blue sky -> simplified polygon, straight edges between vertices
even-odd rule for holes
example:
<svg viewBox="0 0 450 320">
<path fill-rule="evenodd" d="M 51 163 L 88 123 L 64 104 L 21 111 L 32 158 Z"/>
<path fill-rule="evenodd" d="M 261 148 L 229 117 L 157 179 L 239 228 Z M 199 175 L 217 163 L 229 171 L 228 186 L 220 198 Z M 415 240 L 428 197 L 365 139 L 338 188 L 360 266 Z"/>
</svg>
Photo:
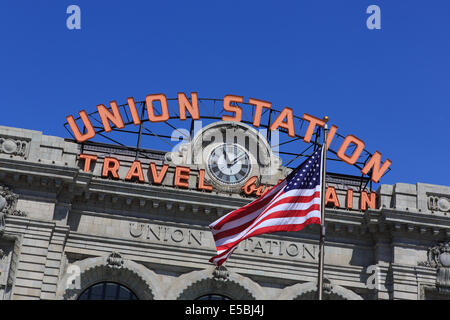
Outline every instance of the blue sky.
<svg viewBox="0 0 450 320">
<path fill-rule="evenodd" d="M 46 1 L 1 0 L 0 5 L 0 91 L 1 125 L 39 130 L 50 135 L 69 137 L 63 126 L 66 116 L 82 110 L 95 111 L 95 105 L 115 100 L 123 104 L 130 95 L 141 101 L 150 93 L 163 93 L 174 98 L 178 92 L 198 92 L 200 97 L 222 98 L 227 94 L 243 95 L 246 100 L 251 97 L 270 101 L 277 106 L 290 106 L 299 117 L 306 113 L 321 117 L 327 114 L 343 135 L 353 134 L 365 141 L 367 150 L 374 152 L 378 150 L 392 161 L 391 172 L 380 182 L 391 184 L 398 182 L 450 185 L 449 107 L 450 103 L 450 26 L 448 20 L 450 1 L 357 0 L 285 1 L 139 1 L 60 0 Z M 66 7 L 76 3 L 81 9 L 81 30 L 67 30 L 66 25 Z M 369 30 L 366 26 L 366 8 L 373 3 L 381 8 L 381 30 Z"/>
</svg>

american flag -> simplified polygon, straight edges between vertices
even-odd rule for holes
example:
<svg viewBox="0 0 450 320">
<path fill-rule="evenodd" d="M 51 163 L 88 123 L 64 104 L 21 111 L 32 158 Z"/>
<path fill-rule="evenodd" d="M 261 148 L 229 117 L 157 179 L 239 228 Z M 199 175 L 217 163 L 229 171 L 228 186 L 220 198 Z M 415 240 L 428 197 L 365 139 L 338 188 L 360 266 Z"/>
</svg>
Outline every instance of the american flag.
<svg viewBox="0 0 450 320">
<path fill-rule="evenodd" d="M 288 176 L 259 198 L 241 208 L 231 212 L 225 215 L 209 225 L 214 238 L 217 251 L 217 255 L 208 260 L 219 266 L 223 264 L 238 246 L 240 242 L 250 237 L 268 233 L 284 231 L 298 231 L 313 223 L 320 224 L 321 214 L 321 155 L 322 147 L 320 147 L 298 167 L 291 172 Z"/>
</svg>

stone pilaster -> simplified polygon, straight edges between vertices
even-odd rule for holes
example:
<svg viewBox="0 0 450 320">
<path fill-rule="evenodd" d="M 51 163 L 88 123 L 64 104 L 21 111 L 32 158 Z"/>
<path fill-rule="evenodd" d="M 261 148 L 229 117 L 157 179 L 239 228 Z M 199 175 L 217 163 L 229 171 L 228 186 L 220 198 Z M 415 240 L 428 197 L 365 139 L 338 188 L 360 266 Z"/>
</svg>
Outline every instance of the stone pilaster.
<svg viewBox="0 0 450 320">
<path fill-rule="evenodd" d="M 40 298 L 43 299 L 56 299 L 56 293 L 58 280 L 60 275 L 61 263 L 63 259 L 63 255 L 65 242 L 69 232 L 69 228 L 61 226 L 56 226 L 52 234 L 49 244 L 46 260 L 44 273 L 42 281 L 42 288 Z"/>
</svg>

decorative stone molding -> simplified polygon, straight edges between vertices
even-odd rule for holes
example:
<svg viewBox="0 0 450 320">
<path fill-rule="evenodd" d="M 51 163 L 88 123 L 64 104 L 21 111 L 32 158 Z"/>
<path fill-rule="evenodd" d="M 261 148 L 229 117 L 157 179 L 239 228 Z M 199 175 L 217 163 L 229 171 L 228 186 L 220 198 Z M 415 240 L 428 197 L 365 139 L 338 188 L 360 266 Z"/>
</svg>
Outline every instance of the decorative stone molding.
<svg viewBox="0 0 450 320">
<path fill-rule="evenodd" d="M 7 272 L 6 261 L 5 261 L 7 258 L 6 254 L 1 248 L 0 251 L 0 286 L 4 286 L 6 283 L 6 276 Z"/>
<path fill-rule="evenodd" d="M 434 195 L 428 197 L 428 209 L 433 211 L 448 212 L 450 211 L 450 200 L 446 197 L 442 197 Z"/>
<path fill-rule="evenodd" d="M 436 286 L 439 292 L 446 293 L 450 293 L 450 242 L 444 242 L 428 249 L 428 266 L 435 268 L 437 268 L 436 281 Z"/>
<path fill-rule="evenodd" d="M 450 242 L 444 242 L 428 249 L 428 262 L 431 267 L 439 268 L 440 267 L 450 267 Z"/>
<path fill-rule="evenodd" d="M 195 271 L 182 275 L 173 281 L 173 285 L 168 289 L 168 293 L 166 299 L 171 300 L 193 300 L 208 294 L 219 294 L 227 296 L 232 299 L 241 300 L 261 300 L 266 299 L 265 293 L 259 285 L 248 278 L 230 271 L 225 268 L 218 269 L 213 266 L 203 270 Z"/>
<path fill-rule="evenodd" d="M 124 261 L 121 255 L 117 252 L 112 252 L 107 258 L 107 265 L 112 268 L 116 268 L 119 269 L 123 267 Z"/>
<path fill-rule="evenodd" d="M 229 271 L 223 266 L 219 266 L 214 269 L 213 274 L 214 279 L 218 280 L 219 281 L 227 281 L 229 277 Z"/>
<path fill-rule="evenodd" d="M 428 261 L 419 261 L 417 264 L 418 266 L 423 267 L 432 267 Z"/>
<path fill-rule="evenodd" d="M 330 295 L 331 294 L 333 289 L 333 285 L 332 285 L 330 280 L 329 279 L 324 277 L 323 282 L 323 293 L 326 294 Z"/>
<path fill-rule="evenodd" d="M 73 289 L 68 287 L 67 283 L 72 275 L 71 273 L 65 273 L 58 282 L 57 291 L 57 299 L 73 300 L 77 299 L 82 292 L 91 286 L 97 283 L 109 281 L 115 282 L 123 285 L 127 287 L 141 300 L 152 300 L 161 299 L 160 295 L 161 291 L 160 279 L 155 273 L 144 266 L 133 261 L 124 258 L 115 251 L 107 256 L 86 259 L 72 263 L 79 268 L 80 272 L 79 279 L 80 287 Z"/>
<path fill-rule="evenodd" d="M 0 137 L 0 153 L 4 153 L 12 155 L 20 156 L 21 157 L 25 157 L 28 149 L 29 143 L 29 141 L 21 139 L 19 139 L 8 137 Z"/>
<path fill-rule="evenodd" d="M 5 233 L 2 238 L 2 249 L 0 249 L 0 286 L 10 287 L 13 286 L 17 269 L 18 261 L 21 249 L 22 236 L 16 234 L 12 235 L 7 233 Z"/>
<path fill-rule="evenodd" d="M 282 292 L 278 298 L 278 300 L 313 300 L 317 299 L 317 282 L 308 282 L 306 283 L 296 284 L 292 286 L 286 287 Z M 332 282 L 327 279 L 324 279 L 324 297 L 323 295 L 324 300 L 363 300 L 362 297 L 350 290 L 332 283 Z"/>
<path fill-rule="evenodd" d="M 5 224 L 5 215 L 26 216 L 26 213 L 22 211 L 16 209 L 17 203 L 19 197 L 13 192 L 11 188 L 5 185 L 0 185 L 0 232 L 2 232 L 4 228 Z"/>
</svg>

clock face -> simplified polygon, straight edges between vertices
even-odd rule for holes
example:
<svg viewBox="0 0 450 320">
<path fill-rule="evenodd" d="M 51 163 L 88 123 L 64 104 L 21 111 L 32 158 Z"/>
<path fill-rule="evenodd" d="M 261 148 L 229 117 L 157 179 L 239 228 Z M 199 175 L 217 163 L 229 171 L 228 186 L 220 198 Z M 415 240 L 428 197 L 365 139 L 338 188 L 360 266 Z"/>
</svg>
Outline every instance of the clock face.
<svg viewBox="0 0 450 320">
<path fill-rule="evenodd" d="M 250 157 L 246 150 L 237 144 L 221 144 L 212 150 L 208 158 L 208 170 L 211 176 L 222 183 L 227 184 L 237 184 L 245 180 L 249 176 L 251 169 Z"/>
</svg>

